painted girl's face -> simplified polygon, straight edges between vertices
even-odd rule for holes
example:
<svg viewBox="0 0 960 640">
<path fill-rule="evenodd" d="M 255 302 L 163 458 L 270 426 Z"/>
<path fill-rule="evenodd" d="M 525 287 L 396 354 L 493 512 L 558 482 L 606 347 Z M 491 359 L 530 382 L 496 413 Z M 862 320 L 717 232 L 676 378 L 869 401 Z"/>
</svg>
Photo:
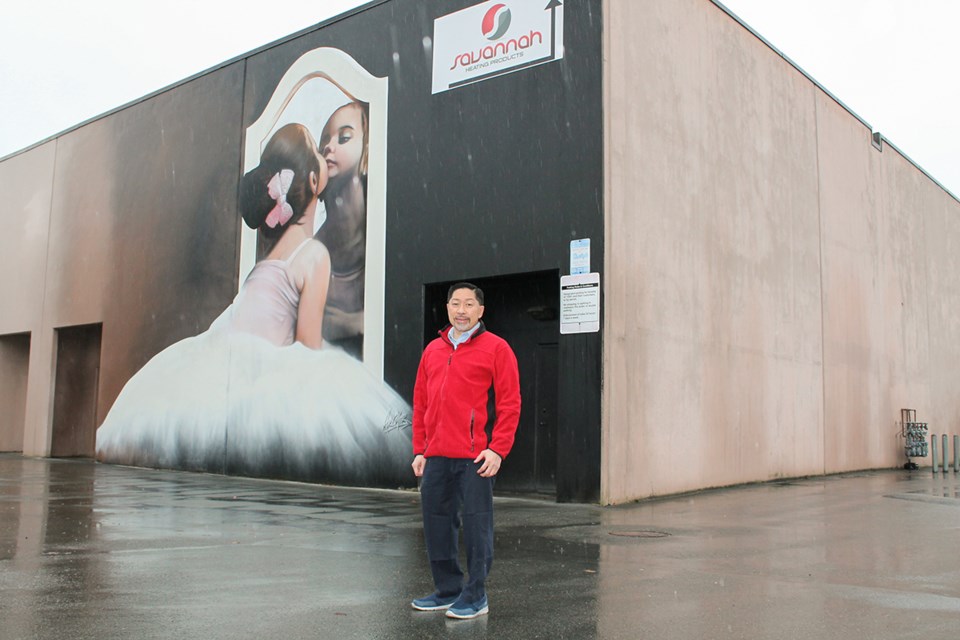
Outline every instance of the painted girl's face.
<svg viewBox="0 0 960 640">
<path fill-rule="evenodd" d="M 348 104 L 335 111 L 326 124 L 320 143 L 320 152 L 326 163 L 329 177 L 333 178 L 341 174 L 345 174 L 357 167 L 362 157 L 364 146 L 361 107 L 354 104 Z"/>
</svg>

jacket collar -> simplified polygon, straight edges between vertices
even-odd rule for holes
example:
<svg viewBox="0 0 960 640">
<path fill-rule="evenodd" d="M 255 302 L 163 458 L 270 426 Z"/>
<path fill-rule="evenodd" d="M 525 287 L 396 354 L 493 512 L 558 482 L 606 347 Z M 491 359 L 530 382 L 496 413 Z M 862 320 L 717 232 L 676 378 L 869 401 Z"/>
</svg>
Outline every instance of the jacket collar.
<svg viewBox="0 0 960 640">
<path fill-rule="evenodd" d="M 482 320 L 479 320 L 477 328 L 466 341 L 460 344 L 467 344 L 473 341 L 478 336 L 486 331 L 485 326 Z M 452 346 L 448 334 L 452 326 L 451 324 L 448 324 L 439 331 L 439 335 L 443 341 Z"/>
</svg>

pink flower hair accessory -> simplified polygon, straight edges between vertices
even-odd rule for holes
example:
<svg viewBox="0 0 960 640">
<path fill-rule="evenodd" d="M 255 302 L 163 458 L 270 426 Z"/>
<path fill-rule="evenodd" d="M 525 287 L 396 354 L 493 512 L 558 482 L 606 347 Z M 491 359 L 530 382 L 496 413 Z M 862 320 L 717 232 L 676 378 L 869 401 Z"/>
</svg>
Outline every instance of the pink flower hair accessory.
<svg viewBox="0 0 960 640">
<path fill-rule="evenodd" d="M 273 175 L 267 185 L 268 191 L 268 195 L 276 201 L 276 206 L 267 214 L 265 222 L 269 228 L 273 228 L 284 225 L 289 221 L 293 214 L 293 210 L 290 204 L 285 200 L 295 174 L 293 170 L 284 169 Z"/>
</svg>

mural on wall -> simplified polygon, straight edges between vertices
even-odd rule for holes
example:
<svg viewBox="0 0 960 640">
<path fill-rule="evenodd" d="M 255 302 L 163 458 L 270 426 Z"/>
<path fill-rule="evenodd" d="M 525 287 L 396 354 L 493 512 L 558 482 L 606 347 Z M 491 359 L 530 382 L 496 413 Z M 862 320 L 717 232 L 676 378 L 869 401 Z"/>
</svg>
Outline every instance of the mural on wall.
<svg viewBox="0 0 960 640">
<path fill-rule="evenodd" d="M 172 345 L 150 360 L 125 386 L 97 433 L 97 458 L 104 462 L 352 484 L 409 484 L 410 408 L 382 379 L 387 79 L 373 77 L 341 50 L 318 49 L 302 55 L 285 73 L 260 117 L 246 131 L 238 213 L 243 219 L 239 294 L 205 332 Z"/>
</svg>

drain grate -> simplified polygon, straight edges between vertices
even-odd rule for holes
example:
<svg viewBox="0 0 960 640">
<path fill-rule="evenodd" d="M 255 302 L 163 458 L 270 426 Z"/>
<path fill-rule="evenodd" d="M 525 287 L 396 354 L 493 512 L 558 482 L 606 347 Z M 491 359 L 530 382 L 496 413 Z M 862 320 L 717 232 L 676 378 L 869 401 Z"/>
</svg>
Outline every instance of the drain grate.
<svg viewBox="0 0 960 640">
<path fill-rule="evenodd" d="M 670 534 L 666 532 L 653 530 L 637 530 L 635 531 L 613 531 L 609 532 L 609 535 L 620 537 L 639 538 L 659 538 L 668 537 Z"/>
</svg>

